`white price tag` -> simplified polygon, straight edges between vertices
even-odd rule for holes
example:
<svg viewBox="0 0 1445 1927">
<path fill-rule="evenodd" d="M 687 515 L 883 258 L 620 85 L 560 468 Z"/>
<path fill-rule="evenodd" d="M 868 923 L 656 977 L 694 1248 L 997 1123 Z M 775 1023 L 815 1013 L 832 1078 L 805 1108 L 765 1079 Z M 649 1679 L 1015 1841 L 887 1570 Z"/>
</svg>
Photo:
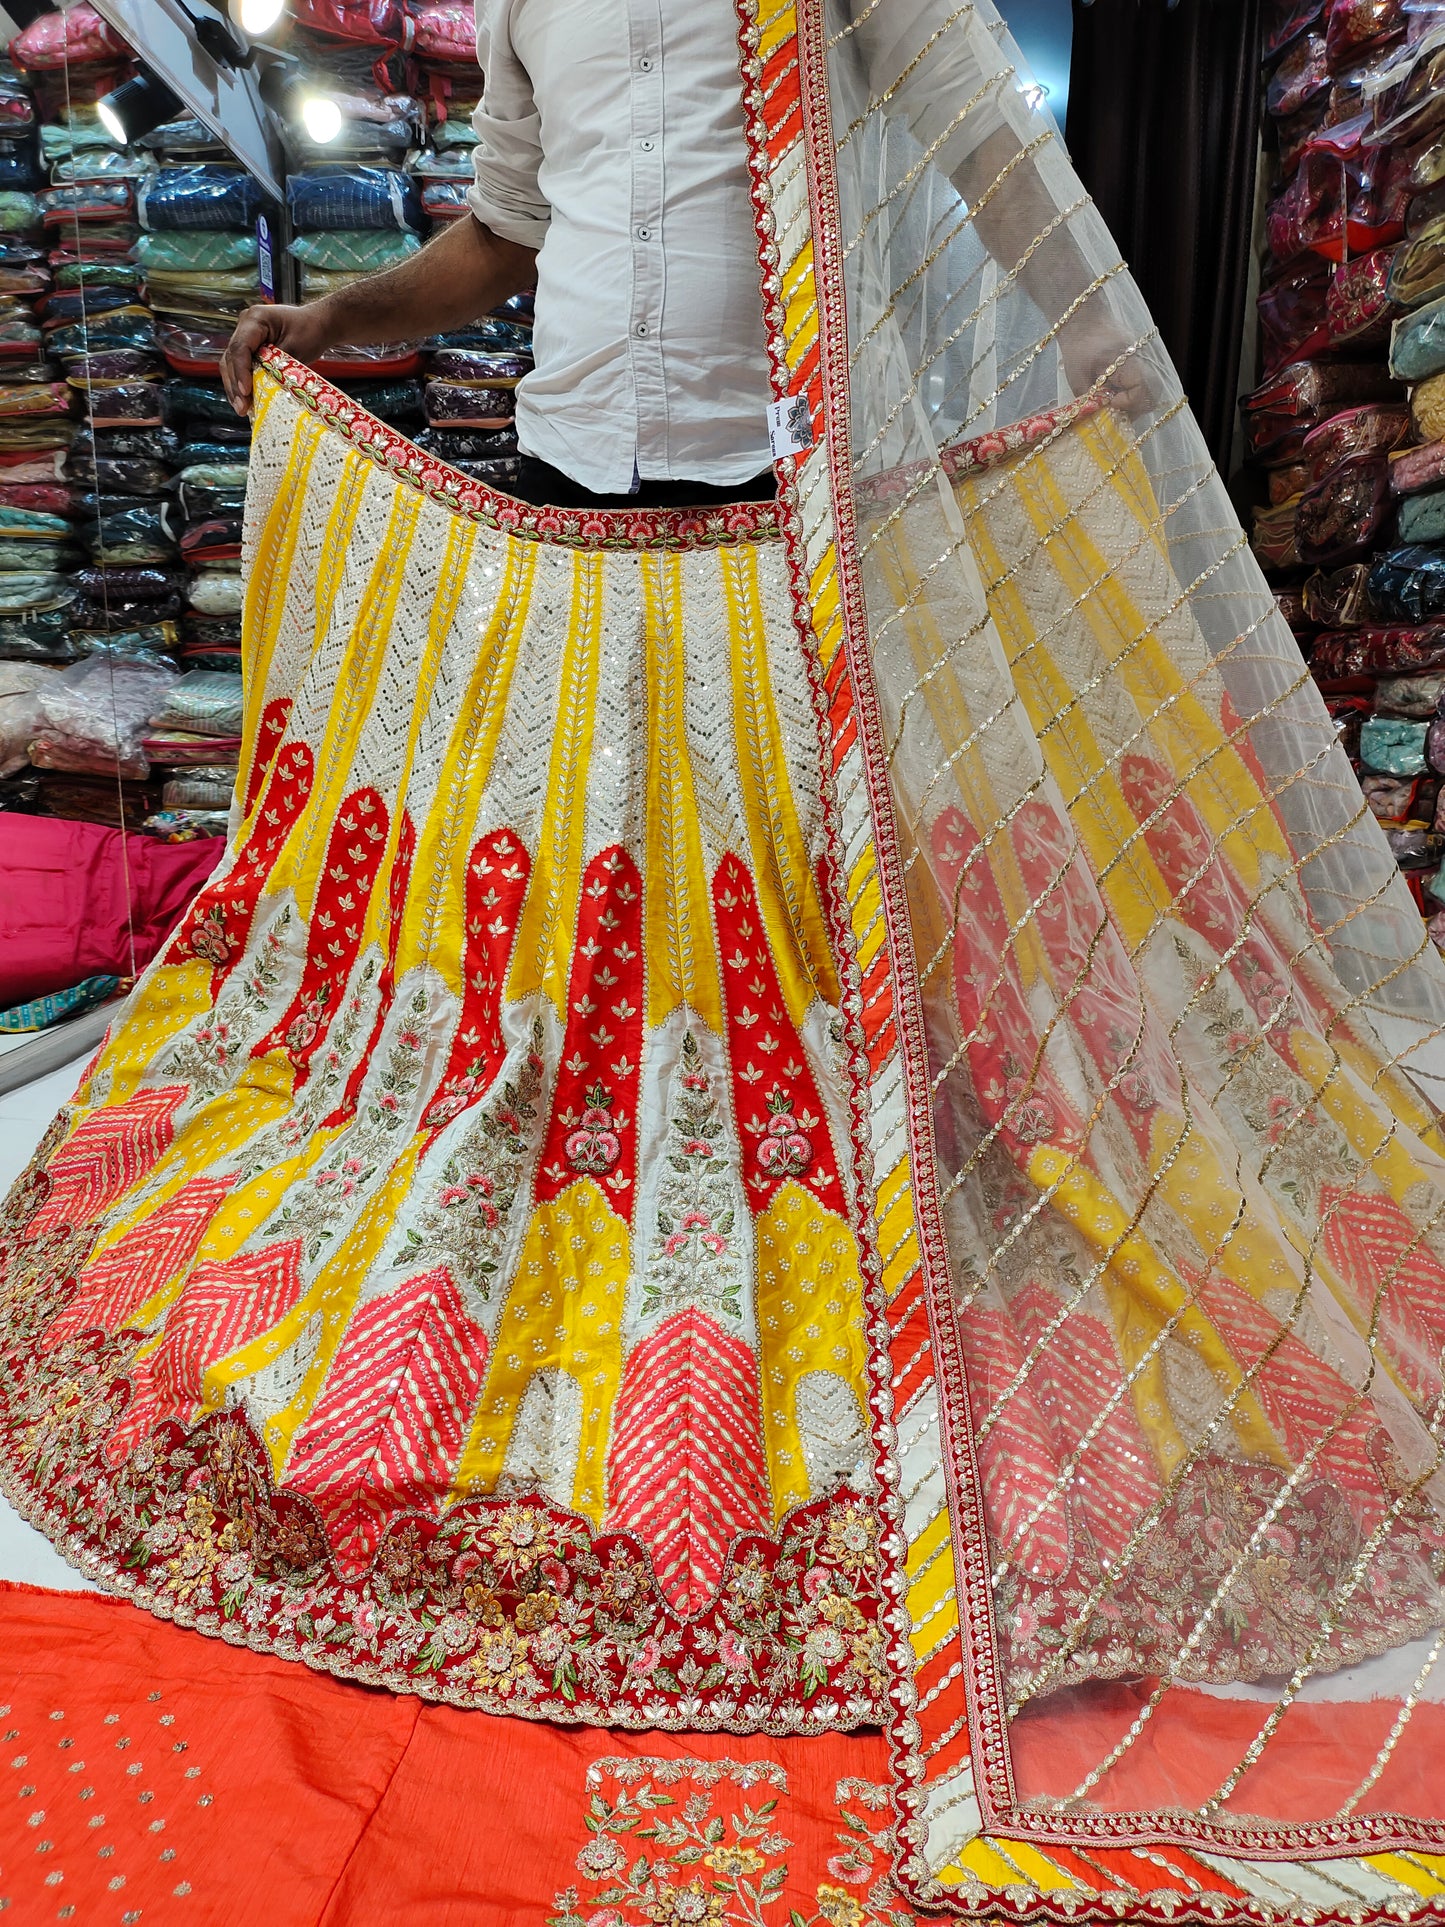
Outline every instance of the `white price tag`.
<svg viewBox="0 0 1445 1927">
<path fill-rule="evenodd" d="M 768 415 L 771 450 L 775 460 L 801 454 L 812 448 L 815 440 L 807 397 L 800 395 L 769 402 Z"/>
</svg>

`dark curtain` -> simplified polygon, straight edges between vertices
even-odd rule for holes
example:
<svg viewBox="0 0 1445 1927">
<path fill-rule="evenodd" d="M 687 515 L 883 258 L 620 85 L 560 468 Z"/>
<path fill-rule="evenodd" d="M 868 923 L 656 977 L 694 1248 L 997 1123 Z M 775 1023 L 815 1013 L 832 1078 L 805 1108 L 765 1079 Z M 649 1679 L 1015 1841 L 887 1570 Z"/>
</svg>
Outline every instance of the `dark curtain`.
<svg viewBox="0 0 1445 1927">
<path fill-rule="evenodd" d="M 1140 285 L 1218 465 L 1226 472 L 1234 428 L 1255 197 L 1262 0 L 1115 0 L 1073 0 L 1073 46 L 1066 137 L 1072 159 Z"/>
</svg>

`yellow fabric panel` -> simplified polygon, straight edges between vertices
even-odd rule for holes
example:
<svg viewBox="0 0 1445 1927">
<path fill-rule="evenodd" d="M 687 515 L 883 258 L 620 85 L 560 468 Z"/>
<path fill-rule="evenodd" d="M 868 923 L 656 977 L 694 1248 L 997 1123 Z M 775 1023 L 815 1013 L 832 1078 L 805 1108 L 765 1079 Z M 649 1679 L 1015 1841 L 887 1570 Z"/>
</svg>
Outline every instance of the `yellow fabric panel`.
<svg viewBox="0 0 1445 1927">
<path fill-rule="evenodd" d="M 477 1413 L 454 1481 L 460 1495 L 491 1492 L 502 1471 L 523 1394 L 534 1373 L 558 1367 L 576 1379 L 583 1392 L 583 1419 L 573 1506 L 600 1527 L 606 1505 L 606 1460 L 611 1420 L 620 1386 L 623 1302 L 631 1266 L 629 1231 L 591 1179 L 583 1179 L 533 1213 L 515 1276 L 517 1281 L 500 1320 Z"/>
<path fill-rule="evenodd" d="M 936 1876 L 942 1885 L 956 1885 L 973 1878 L 994 1889 L 1016 1888 L 1021 1885 L 1045 1892 L 1065 1891 L 1080 1885 L 1037 1849 L 1015 1840 L 979 1835 L 970 1841 L 950 1868 L 944 1870 Z"/>
<path fill-rule="evenodd" d="M 742 548 L 719 557 L 732 628 L 733 713 L 740 794 L 738 800 L 747 827 L 750 865 L 785 1006 L 794 1026 L 800 1028 L 816 999 L 836 1007 L 841 994 L 821 895 L 795 805 L 767 660 L 767 628 L 760 600 L 756 554 Z"/>
<path fill-rule="evenodd" d="M 1221 1383 L 1238 1388 L 1243 1375 L 1206 1314 L 1189 1304 L 1187 1289 L 1135 1229 L 1117 1200 L 1094 1174 L 1053 1146 L 1039 1145 L 1029 1153 L 1028 1174 L 1040 1191 L 1051 1191 L 1051 1208 L 1059 1212 L 1108 1262 L 1103 1281 L 1126 1371 L 1138 1360 L 1166 1320 L 1175 1319 L 1174 1330 L 1197 1348 L 1199 1358 Z M 1182 1460 L 1187 1449 L 1149 1373 L 1142 1373 L 1133 1385 L 1135 1410 L 1166 1475 Z M 1233 1428 L 1244 1450 L 1268 1462 L 1285 1464 L 1283 1451 L 1254 1396 L 1246 1391 L 1233 1406 Z M 1188 1174 L 1192 1181 L 1207 1187 L 1213 1179 L 1212 1156 L 1197 1146 Z"/>
<path fill-rule="evenodd" d="M 867 1423 L 867 1368 L 862 1291 L 855 1241 L 848 1227 L 824 1208 L 797 1183 L 783 1183 L 756 1222 L 756 1287 L 763 1428 L 775 1520 L 811 1497 L 796 1413 L 797 1382 L 807 1373 L 821 1371 L 846 1379 L 858 1403 L 860 1417 Z"/>
<path fill-rule="evenodd" d="M 646 614 L 645 674 L 647 747 L 646 814 L 644 832 L 644 951 L 647 961 L 645 1021 L 650 1030 L 660 1027 L 679 1007 L 686 1007 L 719 1037 L 723 1031 L 722 987 L 687 731 L 683 570 L 676 556 L 643 557 L 641 568 Z"/>
<path fill-rule="evenodd" d="M 1387 1853 L 1366 1858 L 1363 1864 L 1420 1894 L 1431 1897 L 1445 1894 L 1445 1857 L 1421 1854 Z"/>
<path fill-rule="evenodd" d="M 603 637 L 605 557 L 580 551 L 574 556 L 572 610 L 561 669 L 554 742 L 542 824 L 532 874 L 516 936 L 507 994 L 513 1002 L 539 993 L 549 998 L 563 1023 L 585 856 L 585 805 L 587 770 L 592 748 Z"/>
<path fill-rule="evenodd" d="M 455 995 L 461 995 L 465 937 L 466 872 L 471 850 L 468 828 L 474 824 L 489 781 L 510 694 L 518 651 L 530 610 L 536 551 L 532 544 L 507 544 L 498 596 L 473 655 L 469 677 L 458 699 L 455 725 L 443 759 L 450 781 L 440 784 L 424 822 L 419 826 L 413 874 L 429 879 L 425 914 L 404 923 L 397 954 L 397 976 L 424 960 L 438 969 Z"/>
</svg>

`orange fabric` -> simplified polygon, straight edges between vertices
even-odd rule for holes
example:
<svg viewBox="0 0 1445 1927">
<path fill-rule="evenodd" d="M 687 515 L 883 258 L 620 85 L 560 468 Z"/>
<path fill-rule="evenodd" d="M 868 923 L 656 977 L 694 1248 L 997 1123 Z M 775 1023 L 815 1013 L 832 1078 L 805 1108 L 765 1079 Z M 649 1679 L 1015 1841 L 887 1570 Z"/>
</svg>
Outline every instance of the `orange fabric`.
<svg viewBox="0 0 1445 1927">
<path fill-rule="evenodd" d="M 875 1734 L 801 1740 L 608 1732 L 496 1718 L 366 1689 L 183 1631 L 116 1600 L 0 1584 L 0 1908 L 18 1923 L 186 1923 L 186 1927 L 502 1927 L 502 1923 L 570 1921 L 613 1927 L 649 1918 L 642 1903 L 608 1904 L 618 1861 L 625 1881 L 644 1850 L 671 1889 L 741 1880 L 766 1886 L 768 1918 L 817 1917 L 820 1886 L 858 1900 L 862 1921 L 914 1918 L 893 1895 L 881 1916 L 867 1901 L 886 1865 L 876 1786 L 887 1778 L 884 1742 Z M 703 1852 L 595 1828 L 599 1810 L 642 1797 L 641 1824 L 700 1827 Z"/>
<path fill-rule="evenodd" d="M 1089 1795 L 1105 1811 L 1148 1810 L 1171 1806 L 1195 1809 L 1214 1796 L 1275 1711 L 1275 1702 L 1217 1697 L 1204 1692 L 1176 1689 L 1165 1697 L 1121 1758 Z M 1240 1781 L 1238 1808 L 1301 1824 L 1328 1821 L 1357 1790 L 1362 1774 L 1388 1739 L 1400 1709 L 1399 1697 L 1324 1703 L 1295 1702 L 1283 1716 L 1257 1764 Z M 1153 1682 L 1109 1683 L 1055 1697 L 1024 1713 L 1011 1728 L 1012 1756 L 1020 1802 L 1067 1798 L 1112 1752 L 1147 1706 Z M 1419 1812 L 1432 1796 L 1432 1771 L 1445 1754 L 1445 1705 L 1421 1703 L 1411 1713 L 1415 1745 L 1394 1752 L 1375 1789 L 1375 1801 L 1382 1811 Z"/>
</svg>

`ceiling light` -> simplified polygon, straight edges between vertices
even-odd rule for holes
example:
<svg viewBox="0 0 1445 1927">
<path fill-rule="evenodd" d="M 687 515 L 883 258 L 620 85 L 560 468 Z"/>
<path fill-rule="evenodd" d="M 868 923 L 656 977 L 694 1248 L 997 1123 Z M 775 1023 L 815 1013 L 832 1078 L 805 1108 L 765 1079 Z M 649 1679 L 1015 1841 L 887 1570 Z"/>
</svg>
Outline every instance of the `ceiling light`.
<svg viewBox="0 0 1445 1927">
<path fill-rule="evenodd" d="M 228 0 L 231 17 L 247 36 L 253 39 L 264 37 L 275 27 L 285 11 L 285 0 Z"/>
<path fill-rule="evenodd" d="M 335 101 L 325 94 L 309 94 L 302 97 L 300 108 L 300 116 L 308 138 L 318 144 L 328 144 L 336 139 L 342 130 L 342 114 Z"/>
<path fill-rule="evenodd" d="M 150 69 L 142 68 L 140 72 L 97 102 L 97 116 L 110 139 L 119 146 L 126 146 L 178 116 L 183 104 L 179 96 Z"/>
</svg>

